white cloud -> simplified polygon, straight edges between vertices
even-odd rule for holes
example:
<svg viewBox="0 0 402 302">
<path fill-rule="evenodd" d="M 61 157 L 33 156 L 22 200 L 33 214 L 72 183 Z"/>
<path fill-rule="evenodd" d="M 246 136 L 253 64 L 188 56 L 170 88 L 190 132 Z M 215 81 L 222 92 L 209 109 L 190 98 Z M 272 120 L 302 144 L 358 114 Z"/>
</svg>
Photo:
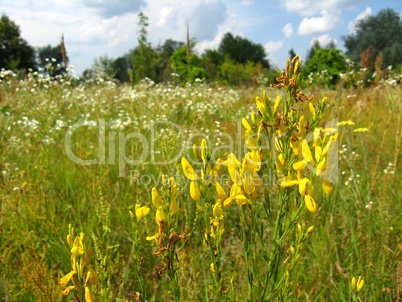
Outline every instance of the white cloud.
<svg viewBox="0 0 402 302">
<path fill-rule="evenodd" d="M 263 45 L 266 52 L 269 57 L 271 57 L 271 55 L 279 50 L 283 47 L 283 42 L 281 41 L 269 41 Z"/>
<path fill-rule="evenodd" d="M 356 27 L 355 27 L 358 22 L 359 21 L 363 19 L 368 16 L 371 16 L 372 14 L 372 9 L 371 7 L 367 7 L 366 9 L 355 18 L 356 19 L 348 23 L 348 28 L 351 33 L 353 33 L 356 31 Z"/>
<path fill-rule="evenodd" d="M 310 45 L 311 46 L 313 46 L 316 40 L 317 41 L 318 41 L 321 47 L 325 47 L 332 42 L 333 43 L 336 45 L 337 45 L 337 41 L 329 36 L 328 34 L 325 34 L 318 37 L 315 37 L 311 40 Z"/>
<path fill-rule="evenodd" d="M 294 12 L 299 14 L 303 16 L 312 16 L 323 10 L 327 10 L 350 9 L 355 8 L 357 4 L 361 2 L 361 0 L 281 0 L 288 12 Z"/>
<path fill-rule="evenodd" d="M 102 19 L 98 16 L 94 16 L 90 19 L 85 21 L 82 25 L 80 31 L 80 39 L 82 43 L 101 44 L 105 44 L 108 46 L 114 47 L 127 42 L 131 39 L 135 42 L 134 34 L 137 30 L 137 15 L 132 13 L 127 14 L 106 19 Z"/>
<path fill-rule="evenodd" d="M 241 2 L 240 5 L 244 6 L 248 6 L 253 4 L 252 1 L 249 1 L 245 0 Z"/>
<path fill-rule="evenodd" d="M 322 10 L 321 13 L 322 17 L 318 17 L 304 18 L 301 22 L 298 29 L 298 34 L 305 35 L 323 33 L 331 30 L 337 26 L 342 24 L 343 22 L 340 17 L 340 11 L 331 11 L 330 13 L 326 10 Z"/>
<path fill-rule="evenodd" d="M 287 23 L 289 24 L 286 24 L 282 30 L 285 35 L 285 37 L 290 38 L 292 36 L 293 32 L 293 27 L 291 23 Z"/>
<path fill-rule="evenodd" d="M 225 4 L 220 0 L 196 0 L 192 1 L 170 0 L 164 0 L 162 4 L 160 0 L 148 0 L 146 5 L 143 10 L 144 14 L 149 17 L 149 26 L 148 30 L 150 39 L 153 43 L 163 42 L 166 38 L 182 41 L 186 40 L 186 25 L 188 21 L 190 32 L 190 36 L 195 37 L 198 41 L 209 40 L 213 39 L 217 33 L 219 25 L 224 23 L 227 17 L 227 9 Z"/>
</svg>

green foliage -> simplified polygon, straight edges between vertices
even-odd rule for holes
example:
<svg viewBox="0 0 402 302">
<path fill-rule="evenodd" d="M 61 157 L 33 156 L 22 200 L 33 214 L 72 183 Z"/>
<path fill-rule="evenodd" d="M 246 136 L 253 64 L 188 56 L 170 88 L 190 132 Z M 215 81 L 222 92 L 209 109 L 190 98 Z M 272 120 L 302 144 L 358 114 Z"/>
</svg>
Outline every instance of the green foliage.
<svg viewBox="0 0 402 302">
<path fill-rule="evenodd" d="M 229 55 L 231 59 L 241 64 L 245 64 L 249 61 L 256 63 L 260 63 L 264 68 L 269 68 L 269 64 L 266 58 L 266 54 L 264 49 L 261 44 L 256 44 L 247 39 L 243 38 L 239 36 L 234 36 L 229 32 L 224 35 L 224 36 L 219 46 L 219 50 L 224 56 Z"/>
<path fill-rule="evenodd" d="M 60 44 L 54 47 L 50 45 L 46 45 L 48 46 L 37 48 L 38 67 L 48 70 L 51 75 L 61 75 L 66 73 L 66 69 L 63 63 Z"/>
<path fill-rule="evenodd" d="M 310 83 L 319 85 L 331 88 L 335 88 L 336 83 L 338 82 L 340 78 L 339 74 L 346 72 L 346 63 L 345 58 L 342 54 L 341 50 L 335 49 L 331 49 L 313 48 L 314 50 L 313 54 L 310 60 L 307 61 L 304 72 L 306 79 L 307 77 L 310 79 Z"/>
<path fill-rule="evenodd" d="M 19 28 L 7 15 L 3 14 L 0 19 L 0 68 L 3 68 L 7 70 L 15 70 L 22 69 L 35 68 L 35 54 L 34 50 L 25 40 L 20 37 L 20 32 Z"/>
<path fill-rule="evenodd" d="M 187 47 L 181 47 L 175 51 L 171 57 L 170 60 L 173 70 L 179 75 L 179 79 L 183 82 L 193 82 L 196 78 L 200 78 L 200 79 L 204 78 L 208 75 L 205 70 L 201 65 L 201 60 L 196 54 L 192 52 L 190 56 L 190 62 L 188 62 L 187 55 Z"/>
<path fill-rule="evenodd" d="M 136 83 L 146 77 L 149 78 L 154 79 L 155 75 L 155 72 L 153 67 L 155 59 L 155 52 L 150 44 L 147 39 L 148 17 L 141 12 L 138 14 L 139 18 L 139 24 L 140 28 L 138 42 L 139 44 L 132 54 L 132 61 L 133 63 L 131 73 L 132 80 Z"/>
<path fill-rule="evenodd" d="M 115 63 L 116 61 L 112 59 L 105 54 L 105 55 L 95 59 L 91 68 L 84 71 L 83 74 L 84 78 L 91 79 L 102 78 L 100 79 L 108 80 L 112 79 L 116 77 L 116 67 Z"/>
<path fill-rule="evenodd" d="M 384 68 L 390 65 L 395 66 L 402 63 L 402 20 L 400 14 L 391 9 L 383 9 L 375 16 L 369 16 L 359 21 L 356 25 L 356 33 L 344 37 L 345 45 L 347 49 L 346 54 L 352 57 L 357 62 L 359 62 L 364 52 L 369 51 L 369 60 L 373 66 L 377 56 L 382 52 L 383 58 L 383 65 L 380 67 Z M 361 66 L 365 68 L 369 66 Z"/>
</svg>

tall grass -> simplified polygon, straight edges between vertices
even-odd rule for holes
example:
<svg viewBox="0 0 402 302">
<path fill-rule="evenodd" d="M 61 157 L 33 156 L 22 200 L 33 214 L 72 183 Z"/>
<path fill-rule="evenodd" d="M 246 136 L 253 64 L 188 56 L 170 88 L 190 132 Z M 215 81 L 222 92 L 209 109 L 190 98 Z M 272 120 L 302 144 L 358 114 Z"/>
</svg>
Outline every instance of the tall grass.
<svg viewBox="0 0 402 302">
<path fill-rule="evenodd" d="M 199 147 L 203 138 L 210 142 L 208 148 L 224 159 L 244 142 L 242 117 L 251 120 L 250 112 L 258 112 L 254 101 L 265 89 L 269 99 L 275 100 L 279 92 L 268 87 L 240 90 L 199 82 L 182 87 L 145 80 L 133 87 L 105 81 L 78 84 L 68 79 L 55 80 L 32 73 L 25 81 L 18 81 L 10 74 L 2 72 L 0 88 L 0 157 L 0 298 L 5 301 L 68 301 L 81 299 L 74 290 L 67 296 L 61 295 L 60 279 L 71 271 L 72 251 L 66 238 L 70 223 L 77 233 L 83 232 L 85 248 L 94 250 L 91 263 L 100 280 L 90 288 L 99 301 L 207 301 L 220 300 L 235 301 L 256 300 L 261 280 L 249 279 L 257 267 L 262 273 L 270 259 L 252 256 L 253 245 L 271 241 L 274 231 L 266 220 L 253 221 L 252 213 L 238 206 L 223 207 L 224 215 L 214 211 L 210 200 L 202 204 L 190 197 L 188 179 L 182 175 L 181 157 L 174 158 L 181 150 L 194 159 L 193 144 Z M 314 213 L 301 208 L 299 225 L 315 225 L 302 244 L 297 269 L 291 271 L 291 280 L 284 289 L 290 291 L 289 300 L 300 301 L 395 301 L 398 297 L 397 268 L 402 256 L 401 228 L 402 218 L 400 168 L 402 95 L 401 86 L 384 83 L 378 87 L 328 90 L 311 87 L 305 88 L 304 92 L 315 97 L 312 102 L 315 106 L 324 96 L 329 98 L 322 122 L 333 120 L 354 122 L 338 125 L 338 176 L 331 195 L 325 195 L 318 187 L 313 195 L 319 209 Z M 165 205 L 172 203 L 171 184 L 164 181 L 161 175 L 176 178 L 178 211 L 175 215 L 165 209 L 169 227 L 163 231 L 155 216 L 157 206 L 152 201 L 152 188 L 156 187 Z M 84 165 L 71 159 L 66 151 L 66 137 L 71 136 L 71 152 L 82 160 L 96 160 L 96 164 Z M 358 293 L 351 283 L 353 278 L 363 277 L 365 284 Z M 150 207 L 150 213 L 138 219 L 135 205 Z M 162 247 L 157 240 L 145 240 L 156 233 L 168 235 Z M 274 202 L 278 190 L 273 186 L 267 188 L 265 197 Z M 210 222 L 217 232 L 219 225 L 225 225 L 222 234 L 211 237 Z M 228 148 L 229 137 L 234 138 L 234 149 Z M 160 249 L 165 247 L 170 251 L 165 256 Z M 367 132 L 354 132 L 359 128 L 367 128 Z M 286 264 L 279 264 L 277 270 L 284 270 Z M 309 115 L 307 101 L 303 110 Z M 167 165 L 154 163 L 170 161 Z M 134 132 L 141 135 L 130 137 Z"/>
</svg>

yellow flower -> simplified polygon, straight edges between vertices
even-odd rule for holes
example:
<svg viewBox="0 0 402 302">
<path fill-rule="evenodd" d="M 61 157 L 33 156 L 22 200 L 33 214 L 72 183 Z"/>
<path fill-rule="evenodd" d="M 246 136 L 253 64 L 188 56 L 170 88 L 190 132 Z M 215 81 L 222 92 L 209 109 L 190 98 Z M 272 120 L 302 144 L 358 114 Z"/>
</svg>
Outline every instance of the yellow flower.
<svg viewBox="0 0 402 302">
<path fill-rule="evenodd" d="M 216 204 L 214 205 L 213 210 L 213 214 L 215 218 L 219 218 L 219 217 L 223 216 L 222 204 L 221 200 L 218 200 Z"/>
<path fill-rule="evenodd" d="M 150 208 L 146 206 L 141 207 L 139 204 L 136 204 L 135 207 L 135 214 L 138 222 L 150 212 Z"/>
<path fill-rule="evenodd" d="M 370 130 L 367 128 L 358 128 L 354 130 L 355 133 L 360 132 L 367 132 Z"/>
<path fill-rule="evenodd" d="M 201 195 L 199 187 L 196 181 L 192 180 L 190 183 L 190 194 L 191 198 L 195 201 L 199 201 L 201 199 Z"/>
<path fill-rule="evenodd" d="M 248 119 L 242 118 L 242 124 L 244 127 L 245 128 L 250 131 L 252 131 L 252 127 L 251 126 L 247 120 Z"/>
<path fill-rule="evenodd" d="M 360 275 L 356 281 L 356 278 L 354 277 L 352 278 L 351 283 L 352 289 L 358 293 L 359 292 L 360 292 L 363 287 L 365 282 L 364 281 Z"/>
<path fill-rule="evenodd" d="M 324 193 L 328 195 L 332 194 L 333 188 L 330 182 L 324 179 L 323 178 L 323 182 L 322 184 Z"/>
<path fill-rule="evenodd" d="M 83 255 L 84 253 L 84 249 L 82 241 L 83 237 L 83 233 L 81 233 L 81 235 L 76 237 L 74 241 L 73 246 L 71 249 L 71 254 L 75 257 L 79 257 Z"/>
<path fill-rule="evenodd" d="M 314 200 L 310 195 L 307 194 L 303 197 L 305 197 L 305 204 L 307 208 L 310 212 L 316 212 L 317 208 L 316 202 Z"/>
<path fill-rule="evenodd" d="M 351 125 L 355 125 L 355 123 L 353 121 L 349 120 L 345 121 L 342 121 L 337 123 L 337 126 Z"/>
<path fill-rule="evenodd" d="M 281 102 L 281 97 L 279 96 L 277 96 L 274 106 L 273 111 L 274 115 L 276 113 Z"/>
<path fill-rule="evenodd" d="M 163 207 L 163 203 L 161 197 L 158 192 L 156 188 L 154 187 L 152 190 L 152 202 L 154 206 L 158 209 Z"/>
<path fill-rule="evenodd" d="M 93 294 L 88 286 L 85 286 L 85 301 L 88 302 L 95 302 L 95 298 L 94 298 Z"/>
<path fill-rule="evenodd" d="M 87 276 L 85 282 L 85 286 L 92 285 L 96 285 L 99 281 L 97 273 L 93 269 L 90 265 L 87 274 Z"/>
<path fill-rule="evenodd" d="M 68 286 L 68 287 L 64 289 L 61 293 L 62 295 L 66 295 L 67 296 L 71 291 L 71 290 L 75 289 L 75 286 Z"/>
<path fill-rule="evenodd" d="M 72 271 L 65 276 L 59 280 L 59 284 L 64 287 L 65 286 L 68 284 L 71 279 L 76 273 L 76 271 Z"/>
<path fill-rule="evenodd" d="M 182 157 L 181 163 L 182 165 L 183 172 L 188 179 L 193 181 L 197 179 L 197 175 L 194 170 L 190 163 L 189 162 L 185 157 Z"/>
</svg>

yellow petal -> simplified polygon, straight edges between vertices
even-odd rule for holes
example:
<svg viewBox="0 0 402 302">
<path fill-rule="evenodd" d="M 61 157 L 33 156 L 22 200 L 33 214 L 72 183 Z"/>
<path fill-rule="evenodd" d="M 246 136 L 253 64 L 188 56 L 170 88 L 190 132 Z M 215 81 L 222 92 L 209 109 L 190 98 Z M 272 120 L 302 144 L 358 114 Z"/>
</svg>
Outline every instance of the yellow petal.
<svg viewBox="0 0 402 302">
<path fill-rule="evenodd" d="M 237 195 L 236 194 L 235 198 L 237 205 L 241 206 L 247 204 L 248 202 L 248 201 L 247 197 L 241 194 Z"/>
<path fill-rule="evenodd" d="M 227 195 L 222 186 L 219 182 L 215 182 L 215 187 L 217 195 L 219 199 L 224 200 L 227 198 Z"/>
<path fill-rule="evenodd" d="M 188 179 L 191 180 L 196 180 L 197 178 L 197 176 L 193 168 L 189 162 L 184 156 L 181 161 L 183 172 Z"/>
<path fill-rule="evenodd" d="M 311 113 L 313 117 L 316 115 L 315 109 L 313 104 L 310 102 L 309 104 L 309 108 Z"/>
<path fill-rule="evenodd" d="M 68 286 L 68 287 L 64 289 L 61 293 L 62 295 L 66 295 L 67 296 L 71 291 L 71 290 L 75 289 L 75 286 Z"/>
<path fill-rule="evenodd" d="M 314 200 L 310 195 L 307 194 L 303 197 L 305 197 L 305 204 L 307 208 L 310 212 L 316 212 L 317 208 L 316 202 Z"/>
<path fill-rule="evenodd" d="M 305 123 L 305 117 L 306 116 L 302 115 L 299 120 L 299 133 L 302 138 L 304 138 L 306 134 Z"/>
<path fill-rule="evenodd" d="M 303 171 L 306 167 L 306 161 L 304 160 L 300 160 L 302 161 L 295 162 L 292 166 L 295 171 Z"/>
<path fill-rule="evenodd" d="M 73 246 L 73 240 L 70 234 L 68 234 L 67 237 L 67 241 L 71 249 Z"/>
<path fill-rule="evenodd" d="M 246 129 L 250 131 L 252 131 L 252 128 L 248 121 L 244 118 L 242 118 L 242 124 L 244 127 Z"/>
<path fill-rule="evenodd" d="M 156 187 L 152 188 L 152 202 L 154 206 L 158 209 L 163 207 L 163 203 L 160 195 L 156 188 L 154 188 Z"/>
<path fill-rule="evenodd" d="M 195 201 L 199 201 L 201 198 L 200 190 L 198 184 L 197 185 L 196 181 L 192 180 L 190 183 L 190 194 L 191 198 Z"/>
<path fill-rule="evenodd" d="M 85 301 L 88 302 L 95 302 L 95 298 L 94 298 L 93 294 L 88 286 L 85 286 Z"/>
<path fill-rule="evenodd" d="M 308 163 L 312 163 L 313 162 L 313 158 L 308 144 L 306 140 L 304 139 L 302 142 L 302 153 L 303 157 Z"/>
<path fill-rule="evenodd" d="M 83 244 L 81 239 L 82 238 L 77 236 L 74 241 L 73 246 L 71 249 L 71 254 L 75 257 L 79 257 L 83 255 L 84 253 L 84 249 Z"/>
<path fill-rule="evenodd" d="M 333 189 L 333 188 L 330 182 L 324 179 L 322 184 L 324 193 L 328 195 L 332 193 Z"/>
<path fill-rule="evenodd" d="M 299 180 L 299 187 L 298 187 L 300 195 L 303 196 L 307 195 L 306 194 L 307 186 L 307 182 L 310 181 L 306 178 L 302 178 L 304 179 Z"/>
<path fill-rule="evenodd" d="M 195 156 L 197 160 L 202 161 L 201 155 L 200 153 L 199 148 L 195 143 L 193 146 L 193 153 Z"/>
<path fill-rule="evenodd" d="M 169 211 L 170 214 L 173 215 L 178 213 L 178 203 L 176 199 L 176 197 L 172 197 L 171 199 Z"/>
<path fill-rule="evenodd" d="M 254 192 L 255 188 L 255 187 L 253 183 L 252 175 L 250 173 L 246 173 L 246 175 L 244 177 L 244 185 L 243 183 L 244 191 L 248 194 L 252 194 Z"/>
<path fill-rule="evenodd" d="M 273 111 L 274 115 L 276 113 L 281 102 L 281 97 L 279 96 L 277 96 L 274 106 Z"/>
<path fill-rule="evenodd" d="M 214 205 L 213 209 L 213 213 L 214 217 L 218 218 L 222 216 L 223 216 L 222 204 L 221 200 L 218 200 L 216 204 Z"/>
<path fill-rule="evenodd" d="M 326 157 L 324 157 L 321 162 L 317 165 L 316 170 L 316 175 L 318 176 L 322 174 L 326 169 Z"/>
<path fill-rule="evenodd" d="M 158 208 L 156 211 L 155 219 L 156 219 L 157 224 L 158 224 L 160 220 L 165 221 L 166 221 L 166 216 L 164 211 L 162 210 L 164 209 Z"/>
<path fill-rule="evenodd" d="M 314 156 L 317 163 L 321 158 L 322 154 L 322 149 L 321 147 L 316 145 L 314 148 Z"/>
<path fill-rule="evenodd" d="M 231 196 L 229 197 L 225 200 L 224 199 L 224 203 L 223 203 L 225 207 L 227 207 L 232 203 L 233 199 Z"/>
<path fill-rule="evenodd" d="M 68 284 L 71 279 L 76 273 L 76 271 L 72 271 L 65 276 L 59 280 L 59 284 L 64 287 L 65 286 Z"/>
</svg>

